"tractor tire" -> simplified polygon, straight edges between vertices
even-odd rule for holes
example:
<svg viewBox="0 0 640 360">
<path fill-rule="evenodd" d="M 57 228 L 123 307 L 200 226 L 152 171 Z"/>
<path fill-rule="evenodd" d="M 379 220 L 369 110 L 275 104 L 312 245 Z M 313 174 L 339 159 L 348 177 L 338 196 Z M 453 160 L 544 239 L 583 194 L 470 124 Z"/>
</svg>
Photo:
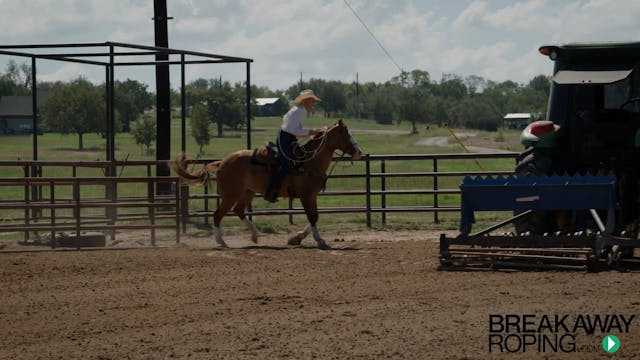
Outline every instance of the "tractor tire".
<svg viewBox="0 0 640 360">
<path fill-rule="evenodd" d="M 548 175 L 551 168 L 551 159 L 542 150 L 530 147 L 517 157 L 517 163 L 514 175 L 518 177 L 543 176 Z M 541 235 L 552 230 L 549 225 L 550 213 L 543 211 L 533 211 L 529 216 L 514 221 L 514 225 L 516 234 L 530 233 L 531 234 Z M 515 216 L 523 211 L 517 211 L 517 210 L 513 212 Z"/>
</svg>

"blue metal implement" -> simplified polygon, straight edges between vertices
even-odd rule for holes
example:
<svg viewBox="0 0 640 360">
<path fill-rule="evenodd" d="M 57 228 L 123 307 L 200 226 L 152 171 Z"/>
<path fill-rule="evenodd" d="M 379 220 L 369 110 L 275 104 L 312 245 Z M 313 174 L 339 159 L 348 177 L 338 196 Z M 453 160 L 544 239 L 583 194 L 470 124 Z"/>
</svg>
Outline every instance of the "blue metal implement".
<svg viewBox="0 0 640 360">
<path fill-rule="evenodd" d="M 575 210 L 604 209 L 608 210 L 607 223 L 607 229 L 613 225 L 613 216 L 616 203 L 616 179 L 614 175 L 605 175 L 601 176 L 591 175 L 558 176 L 523 177 L 465 177 L 460 187 L 461 191 L 461 205 L 462 209 L 460 229 L 461 233 L 468 234 L 475 220 L 474 211 L 548 210 Z"/>
</svg>

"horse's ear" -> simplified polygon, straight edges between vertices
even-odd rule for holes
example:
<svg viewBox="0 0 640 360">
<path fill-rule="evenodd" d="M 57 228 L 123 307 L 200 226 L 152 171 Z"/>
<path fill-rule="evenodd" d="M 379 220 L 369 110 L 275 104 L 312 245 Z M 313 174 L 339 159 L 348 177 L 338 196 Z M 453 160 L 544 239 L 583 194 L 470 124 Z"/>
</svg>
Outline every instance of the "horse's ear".
<svg viewBox="0 0 640 360">
<path fill-rule="evenodd" d="M 340 120 L 339 118 L 338 125 L 343 126 L 344 126 L 344 124 L 341 118 Z"/>
</svg>

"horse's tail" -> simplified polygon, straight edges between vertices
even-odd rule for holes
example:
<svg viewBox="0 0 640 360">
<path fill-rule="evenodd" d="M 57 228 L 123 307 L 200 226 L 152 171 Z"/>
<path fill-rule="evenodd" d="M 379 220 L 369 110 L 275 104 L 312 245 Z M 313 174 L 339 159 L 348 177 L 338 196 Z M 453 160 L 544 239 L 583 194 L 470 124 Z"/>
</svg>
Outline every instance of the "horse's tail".
<svg viewBox="0 0 640 360">
<path fill-rule="evenodd" d="M 168 163 L 170 167 L 180 178 L 182 182 L 188 185 L 199 186 L 203 185 L 207 186 L 209 182 L 215 174 L 219 166 L 220 160 L 206 165 L 198 172 L 192 173 L 187 170 L 187 162 L 188 160 L 184 154 L 181 154 Z"/>
</svg>

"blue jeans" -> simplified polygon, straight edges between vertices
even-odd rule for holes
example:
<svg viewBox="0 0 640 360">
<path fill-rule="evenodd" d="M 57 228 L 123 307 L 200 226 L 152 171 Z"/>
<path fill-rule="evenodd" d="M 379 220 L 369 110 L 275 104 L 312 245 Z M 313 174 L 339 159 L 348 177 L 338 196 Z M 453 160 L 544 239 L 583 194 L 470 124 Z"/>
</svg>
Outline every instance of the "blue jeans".
<svg viewBox="0 0 640 360">
<path fill-rule="evenodd" d="M 294 150 L 297 145 L 297 137 L 294 135 L 284 131 L 280 130 L 278 135 L 277 142 L 279 152 L 278 165 L 271 178 L 265 195 L 275 200 L 282 181 L 286 175 L 290 172 L 294 165 L 293 159 L 295 158 L 294 154 Z"/>
</svg>

